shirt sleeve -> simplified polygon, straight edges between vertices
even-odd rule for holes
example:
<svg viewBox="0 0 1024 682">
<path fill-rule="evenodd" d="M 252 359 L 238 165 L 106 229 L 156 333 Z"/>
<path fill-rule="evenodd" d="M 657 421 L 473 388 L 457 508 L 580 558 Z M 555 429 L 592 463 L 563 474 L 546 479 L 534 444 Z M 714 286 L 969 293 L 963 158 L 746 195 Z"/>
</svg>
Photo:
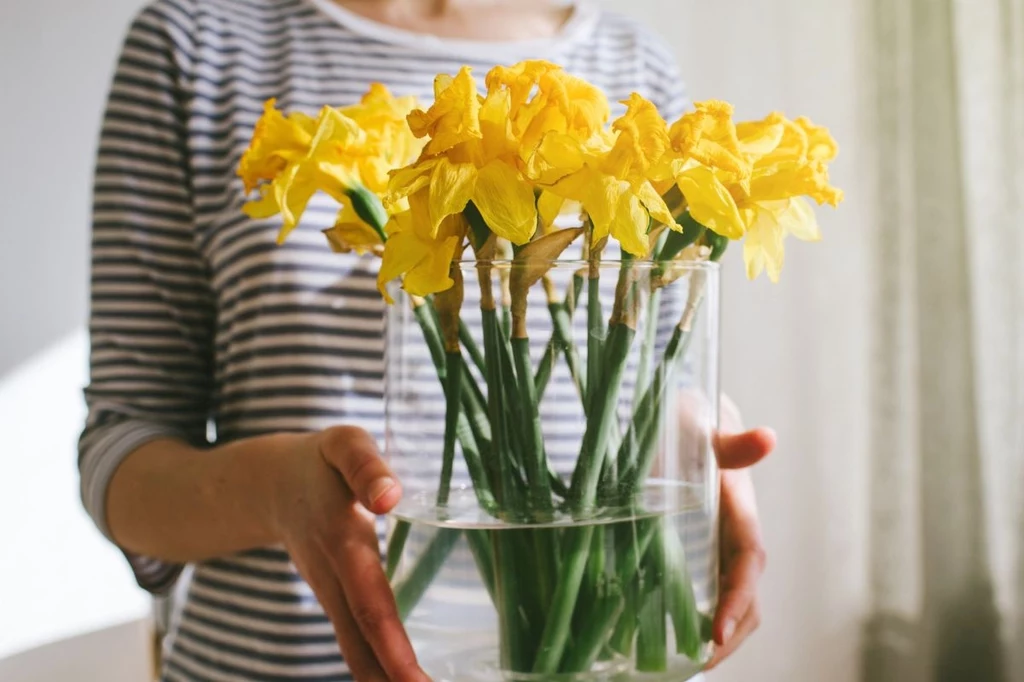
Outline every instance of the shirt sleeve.
<svg viewBox="0 0 1024 682">
<path fill-rule="evenodd" d="M 106 516 L 106 492 L 115 470 L 130 453 L 155 438 L 174 438 L 197 445 L 205 443 L 211 391 L 214 306 L 207 269 L 197 247 L 186 125 L 187 81 L 187 20 L 175 4 L 159 2 L 141 11 L 128 31 L 110 91 L 101 132 L 95 173 L 92 216 L 90 323 L 90 382 L 85 392 L 89 416 L 78 446 L 82 502 L 100 530 L 110 539 Z M 172 586 L 182 567 L 145 557 L 127 555 L 140 586 L 154 593 L 165 592 Z"/>
</svg>

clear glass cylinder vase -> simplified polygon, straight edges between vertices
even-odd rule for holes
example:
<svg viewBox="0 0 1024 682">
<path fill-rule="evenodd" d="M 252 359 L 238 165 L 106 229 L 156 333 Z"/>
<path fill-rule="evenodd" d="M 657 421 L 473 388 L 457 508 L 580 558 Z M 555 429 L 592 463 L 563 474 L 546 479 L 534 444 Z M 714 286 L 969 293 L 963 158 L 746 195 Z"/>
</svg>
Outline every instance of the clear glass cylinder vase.
<svg viewBox="0 0 1024 682">
<path fill-rule="evenodd" d="M 422 666 L 435 682 L 685 680 L 698 673 L 711 655 L 710 622 L 718 596 L 718 473 L 712 443 L 718 420 L 719 278 L 714 262 L 588 261 L 460 263 L 464 300 L 415 298 L 395 288 L 387 317 L 386 396 L 386 455 L 404 487 L 404 498 L 389 519 L 387 565 L 397 602 Z M 451 311 L 458 309 L 458 333 Z"/>
</svg>

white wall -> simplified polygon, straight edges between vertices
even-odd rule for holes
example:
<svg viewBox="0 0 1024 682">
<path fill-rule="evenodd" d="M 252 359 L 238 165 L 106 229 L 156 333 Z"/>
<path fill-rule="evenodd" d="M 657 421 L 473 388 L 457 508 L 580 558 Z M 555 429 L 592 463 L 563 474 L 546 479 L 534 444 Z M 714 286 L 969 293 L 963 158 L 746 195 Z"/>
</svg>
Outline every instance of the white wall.
<svg viewBox="0 0 1024 682">
<path fill-rule="evenodd" d="M 760 632 L 711 682 L 853 682 L 858 679 L 859 629 L 867 598 L 866 532 L 867 486 L 867 428 L 870 283 L 865 275 L 873 242 L 871 206 L 872 179 L 864 111 L 870 109 L 864 42 L 864 0 L 613 0 L 607 4 L 642 17 L 674 44 L 693 99 L 722 98 L 737 104 L 739 118 L 757 118 L 776 108 L 792 116 L 805 115 L 831 128 L 843 149 L 835 166 L 834 181 L 848 192 L 840 212 L 819 211 L 825 241 L 811 245 L 787 241 L 787 263 L 780 285 L 746 281 L 734 252 L 724 286 L 723 360 L 724 388 L 742 406 L 747 422 L 775 426 L 781 443 L 773 459 L 758 469 L 756 475 L 770 564 L 763 582 L 764 622 Z"/>
<path fill-rule="evenodd" d="M 86 380 L 85 323 L 88 255 L 88 211 L 92 165 L 103 103 L 124 29 L 141 0 L 0 0 L 0 200 L 0 543 L 0 656 L 144 616 L 150 610 L 118 551 L 101 537 L 79 504 L 75 444 L 85 416 L 81 390 Z M 13 679 L 17 663 L 5 662 L 0 678 Z"/>
<path fill-rule="evenodd" d="M 0 117 L 0 242 L 0 375 L 37 350 L 85 323 L 88 254 L 87 250 L 90 178 L 103 101 L 121 38 L 130 16 L 143 0 L 1 0 L 0 7 Z"/>
<path fill-rule="evenodd" d="M 694 98 L 722 97 L 737 103 L 741 117 L 758 117 L 773 107 L 808 116 L 830 126 L 844 147 L 834 178 L 848 193 L 848 201 L 836 215 L 823 212 L 824 244 L 789 244 L 790 257 L 781 285 L 745 282 L 734 258 L 726 280 L 724 372 L 726 388 L 742 406 L 748 421 L 777 427 L 781 449 L 756 473 L 771 561 L 764 583 L 765 622 L 761 631 L 712 681 L 849 682 L 856 680 L 858 629 L 866 592 L 865 539 L 866 475 L 867 312 L 870 283 L 865 280 L 871 233 L 869 160 L 864 142 L 862 53 L 863 0 L 609 0 L 612 5 L 645 18 L 675 45 Z M 0 108 L 0 202 L 4 222 L 0 236 L 0 372 L 79 324 L 84 320 L 88 189 L 100 109 L 121 33 L 138 0 L 4 0 L 0 5 L 0 88 L 6 104 Z M 45 454 L 65 479 L 71 476 L 74 454 L 70 445 Z M 12 471 L 8 457 L 28 455 L 0 451 L 0 476 Z M 60 428 L 67 430 L 80 415 L 64 414 Z M 0 413 L 0 433 L 9 426 Z"/>
</svg>

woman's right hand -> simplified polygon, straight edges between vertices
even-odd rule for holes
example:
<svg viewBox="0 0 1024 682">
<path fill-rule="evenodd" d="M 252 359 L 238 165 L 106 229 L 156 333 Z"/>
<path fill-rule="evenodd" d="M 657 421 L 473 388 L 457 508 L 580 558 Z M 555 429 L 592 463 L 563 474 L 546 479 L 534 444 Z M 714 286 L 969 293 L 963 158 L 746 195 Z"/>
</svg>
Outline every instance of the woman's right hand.
<svg viewBox="0 0 1024 682">
<path fill-rule="evenodd" d="M 287 453 L 273 490 L 272 510 L 275 529 L 299 571 L 315 593 L 333 625 L 342 652 L 357 682 L 425 682 L 430 679 L 419 667 L 411 645 L 399 617 L 391 589 L 381 564 L 374 515 L 389 512 L 401 498 L 401 487 L 382 458 L 372 437 L 360 428 L 344 426 L 297 438 L 293 452 Z"/>
</svg>

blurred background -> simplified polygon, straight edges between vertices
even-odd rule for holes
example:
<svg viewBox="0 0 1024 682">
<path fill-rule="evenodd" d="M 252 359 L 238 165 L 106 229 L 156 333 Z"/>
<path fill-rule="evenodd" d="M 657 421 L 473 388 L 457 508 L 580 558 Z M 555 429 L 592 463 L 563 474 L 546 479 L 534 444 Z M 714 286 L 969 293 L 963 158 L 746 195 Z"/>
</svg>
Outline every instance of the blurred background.
<svg viewBox="0 0 1024 682">
<path fill-rule="evenodd" d="M 747 424 L 769 424 L 779 431 L 779 450 L 755 473 L 770 561 L 762 588 L 764 619 L 760 632 L 710 682 L 1024 682 L 1024 214 L 1024 0 L 608 0 L 603 4 L 646 20 L 674 46 L 693 99 L 722 98 L 736 103 L 739 118 L 760 117 L 775 107 L 829 126 L 842 146 L 833 179 L 848 195 L 840 210 L 820 212 L 824 244 L 788 243 L 789 260 L 781 284 L 747 283 L 734 252 L 725 277 L 723 374 L 726 391 L 741 405 Z M 143 680 L 147 674 L 149 601 L 136 587 L 121 557 L 94 529 L 79 504 L 75 442 L 85 414 L 80 391 L 86 380 L 87 249 L 90 178 L 101 109 L 123 32 L 141 0 L 5 0 L 0 8 L 0 146 L 6 163 L 0 164 L 0 435 L 0 680 Z"/>
</svg>

